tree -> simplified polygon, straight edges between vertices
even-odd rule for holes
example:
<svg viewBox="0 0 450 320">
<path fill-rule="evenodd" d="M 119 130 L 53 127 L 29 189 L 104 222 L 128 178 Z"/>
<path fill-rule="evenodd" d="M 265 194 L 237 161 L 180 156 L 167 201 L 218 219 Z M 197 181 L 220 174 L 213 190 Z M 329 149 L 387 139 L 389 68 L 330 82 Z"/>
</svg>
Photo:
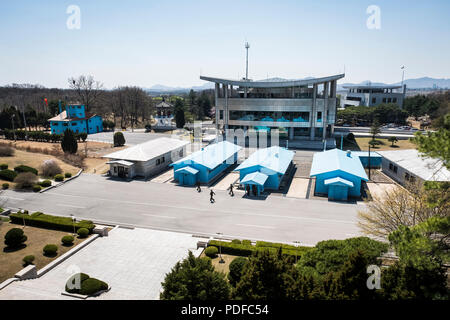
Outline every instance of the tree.
<svg viewBox="0 0 450 320">
<path fill-rule="evenodd" d="M 119 132 L 114 133 L 113 139 L 114 147 L 122 146 L 126 143 L 123 133 L 119 131 Z"/>
<path fill-rule="evenodd" d="M 230 296 L 230 288 L 223 273 L 216 272 L 213 267 L 209 258 L 197 258 L 189 251 L 188 257 L 181 262 L 178 262 L 166 276 L 162 285 L 163 290 L 160 295 L 160 300 L 227 300 Z"/>
<path fill-rule="evenodd" d="M 392 143 L 391 146 L 392 147 L 394 147 L 394 145 L 397 141 L 398 143 L 398 139 L 399 138 L 395 137 L 392 136 L 388 138 L 388 141 Z"/>
<path fill-rule="evenodd" d="M 240 279 L 244 268 L 248 261 L 248 259 L 244 257 L 237 257 L 230 263 L 229 268 L 229 272 L 228 277 L 229 281 L 232 286 L 235 286 L 237 282 L 239 282 Z"/>
<path fill-rule="evenodd" d="M 4 241 L 5 245 L 11 248 L 17 248 L 21 246 L 27 239 L 27 236 L 25 235 L 23 230 L 19 228 L 11 228 L 5 235 L 5 239 Z"/>
<path fill-rule="evenodd" d="M 411 140 L 418 146 L 418 150 L 426 156 L 437 159 L 441 160 L 447 169 L 450 169 L 450 112 L 446 115 L 445 115 L 443 127 L 438 130 L 434 132 L 430 132 L 426 135 L 424 135 L 420 132 L 416 132 L 415 137 Z"/>
<path fill-rule="evenodd" d="M 62 150 L 66 153 L 74 154 L 77 152 L 78 146 L 77 140 L 75 134 L 72 130 L 68 129 L 64 132 L 61 142 L 61 144 Z"/>
<path fill-rule="evenodd" d="M 370 131 L 370 133 L 372 136 L 372 141 L 375 141 L 377 135 L 381 133 L 381 127 L 378 121 L 374 121 L 372 124 Z"/>
<path fill-rule="evenodd" d="M 185 124 L 185 115 L 184 104 L 182 99 L 177 98 L 175 102 L 174 109 L 176 125 L 177 128 L 183 128 Z"/>
<path fill-rule="evenodd" d="M 250 257 L 248 262 L 242 273 L 240 280 L 236 285 L 236 289 L 234 293 L 236 299 L 251 300 L 267 300 L 272 299 L 274 300 L 285 299 L 287 295 L 289 285 L 287 274 L 293 270 L 293 265 L 287 262 L 286 258 L 282 258 L 280 252 L 278 255 L 267 251 L 261 251 L 255 256 Z"/>
<path fill-rule="evenodd" d="M 88 76 L 82 75 L 77 78 L 72 77 L 68 79 L 69 85 L 70 88 L 75 91 L 82 104 L 84 104 L 86 108 L 86 111 L 88 111 L 98 102 L 99 98 L 102 94 L 102 89 L 104 85 L 99 82 L 94 80 L 93 76 Z"/>
<path fill-rule="evenodd" d="M 450 214 L 450 205 L 448 189 L 439 190 L 439 189 L 427 189 L 420 185 L 414 184 L 410 184 L 407 189 L 400 187 L 395 187 L 384 192 L 382 196 L 372 195 L 374 200 L 366 203 L 366 210 L 358 212 L 358 225 L 366 234 L 384 238 L 402 226 L 413 226 L 434 216 L 446 216 Z M 440 201 L 435 201 L 438 194 Z M 431 202 L 434 198 L 435 203 Z"/>
<path fill-rule="evenodd" d="M 16 183 L 15 189 L 19 189 L 30 188 L 34 186 L 38 181 L 38 177 L 33 173 L 29 172 L 21 172 L 23 173 L 19 173 L 16 178 L 15 176 L 14 183 Z"/>
</svg>

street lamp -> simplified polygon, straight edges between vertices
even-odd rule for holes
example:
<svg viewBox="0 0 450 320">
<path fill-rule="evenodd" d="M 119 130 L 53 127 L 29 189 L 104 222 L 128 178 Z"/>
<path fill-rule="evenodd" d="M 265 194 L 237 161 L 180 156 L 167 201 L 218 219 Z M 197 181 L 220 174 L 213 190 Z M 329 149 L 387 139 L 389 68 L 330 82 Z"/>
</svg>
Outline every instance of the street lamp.
<svg viewBox="0 0 450 320">
<path fill-rule="evenodd" d="M 225 263 L 224 259 L 222 258 L 221 251 L 221 242 L 222 238 L 220 237 L 224 234 L 220 233 L 217 233 L 217 236 L 218 234 L 220 239 L 219 244 L 220 242 L 219 247 L 219 256 L 220 258 L 219 263 L 223 264 L 224 263 Z"/>
<path fill-rule="evenodd" d="M 371 154 L 370 143 L 368 146 L 368 177 L 370 181 L 371 177 L 371 173 L 370 166 L 371 168 L 370 158 Z"/>
<path fill-rule="evenodd" d="M 26 224 L 25 225 L 24 213 L 23 215 L 24 212 L 20 207 L 18 212 L 22 214 L 23 224 L 23 230 L 25 228 Z"/>
<path fill-rule="evenodd" d="M 295 248 L 296 246 L 295 255 L 295 264 L 297 264 L 297 248 L 300 243 L 300 241 L 293 241 Z"/>
<path fill-rule="evenodd" d="M 70 214 L 70 215 L 72 219 L 73 227 L 73 232 L 74 230 L 73 235 L 75 236 L 76 235 L 75 228 L 75 222 L 76 220 L 73 214 Z"/>
</svg>

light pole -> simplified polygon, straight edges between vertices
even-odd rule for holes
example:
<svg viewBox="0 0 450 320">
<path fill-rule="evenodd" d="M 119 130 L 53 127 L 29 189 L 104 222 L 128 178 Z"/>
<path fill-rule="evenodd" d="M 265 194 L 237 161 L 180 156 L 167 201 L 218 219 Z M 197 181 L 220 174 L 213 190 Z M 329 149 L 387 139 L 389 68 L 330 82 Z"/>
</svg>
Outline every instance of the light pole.
<svg viewBox="0 0 450 320">
<path fill-rule="evenodd" d="M 405 69 L 404 71 L 405 67 L 406 66 L 403 66 L 401 67 L 402 71 L 402 83 L 401 81 L 402 91 L 403 89 L 404 77 Z"/>
<path fill-rule="evenodd" d="M 23 214 L 22 215 L 23 223 L 23 230 L 25 228 L 26 224 L 25 225 L 24 213 L 22 209 L 20 207 L 19 209 L 19 213 Z"/>
<path fill-rule="evenodd" d="M 371 165 L 370 160 L 371 152 L 370 145 L 369 143 L 368 150 L 369 150 L 368 153 L 368 174 L 369 172 L 368 177 L 370 181 L 371 178 L 371 171 L 370 169 Z"/>
<path fill-rule="evenodd" d="M 225 263 L 224 259 L 222 258 L 221 251 L 221 247 L 222 233 L 217 233 L 217 236 L 218 234 L 220 239 L 219 244 L 220 242 L 219 247 L 219 256 L 220 258 L 219 263 L 223 264 L 224 263 Z"/>
<path fill-rule="evenodd" d="M 76 235 L 75 228 L 75 222 L 76 220 L 73 214 L 70 214 L 72 220 L 73 226 L 73 233 L 74 237 Z"/>
<path fill-rule="evenodd" d="M 295 264 L 297 264 L 297 248 L 300 243 L 300 241 L 293 241 L 295 248 L 296 246 L 295 255 Z"/>
</svg>

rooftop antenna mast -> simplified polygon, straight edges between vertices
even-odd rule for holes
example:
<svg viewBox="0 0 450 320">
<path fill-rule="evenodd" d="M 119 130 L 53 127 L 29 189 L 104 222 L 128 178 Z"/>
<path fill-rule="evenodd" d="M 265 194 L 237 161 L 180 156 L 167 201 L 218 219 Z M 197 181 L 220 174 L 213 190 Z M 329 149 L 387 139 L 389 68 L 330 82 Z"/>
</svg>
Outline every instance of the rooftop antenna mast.
<svg viewBox="0 0 450 320">
<path fill-rule="evenodd" d="M 249 43 L 247 42 L 245 43 L 246 53 L 246 80 L 248 80 L 248 50 L 250 47 Z"/>
</svg>

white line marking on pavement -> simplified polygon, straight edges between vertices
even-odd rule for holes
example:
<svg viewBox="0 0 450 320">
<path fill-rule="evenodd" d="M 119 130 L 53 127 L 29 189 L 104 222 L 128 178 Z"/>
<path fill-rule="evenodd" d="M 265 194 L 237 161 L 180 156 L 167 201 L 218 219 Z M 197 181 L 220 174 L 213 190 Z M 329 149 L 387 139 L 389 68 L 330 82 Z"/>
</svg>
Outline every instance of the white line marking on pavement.
<svg viewBox="0 0 450 320">
<path fill-rule="evenodd" d="M 280 215 L 261 214 L 245 212 L 239 212 L 239 215 L 260 216 L 274 218 L 284 218 L 300 220 L 318 221 L 323 222 L 329 223 L 333 223 L 354 224 L 354 221 L 347 221 L 332 219 L 313 218 L 307 217 L 290 216 Z M 176 206 L 166 205 L 154 203 L 144 203 L 129 201 L 108 199 L 98 198 L 94 198 L 98 201 L 114 202 L 130 204 L 135 205 L 140 205 L 158 207 L 179 209 L 182 210 L 192 210 L 193 212 L 200 211 L 210 212 L 210 209 L 206 209 L 190 207 L 182 206 Z M 48 195 L 53 195 L 70 197 L 79 198 L 90 198 L 85 196 L 71 195 L 49 192 Z M 236 214 L 236 212 L 232 212 L 228 211 L 220 210 L 221 213 L 225 213 Z"/>
<path fill-rule="evenodd" d="M 85 209 L 86 207 L 77 206 L 73 205 L 63 204 L 57 204 L 57 206 L 70 207 L 74 208 Z"/>
<path fill-rule="evenodd" d="M 157 215 L 147 214 L 143 214 L 141 215 L 148 216 L 159 218 L 174 219 L 176 219 L 176 217 L 169 216 Z"/>
<path fill-rule="evenodd" d="M 269 226 L 252 225 L 250 225 L 252 224 L 235 224 L 239 226 L 251 227 L 262 228 L 271 229 L 275 229 L 275 227 Z"/>
<path fill-rule="evenodd" d="M 6 196 L 7 198 L 15 200 L 23 201 L 26 200 L 22 198 L 18 198 L 7 196 Z"/>
</svg>

